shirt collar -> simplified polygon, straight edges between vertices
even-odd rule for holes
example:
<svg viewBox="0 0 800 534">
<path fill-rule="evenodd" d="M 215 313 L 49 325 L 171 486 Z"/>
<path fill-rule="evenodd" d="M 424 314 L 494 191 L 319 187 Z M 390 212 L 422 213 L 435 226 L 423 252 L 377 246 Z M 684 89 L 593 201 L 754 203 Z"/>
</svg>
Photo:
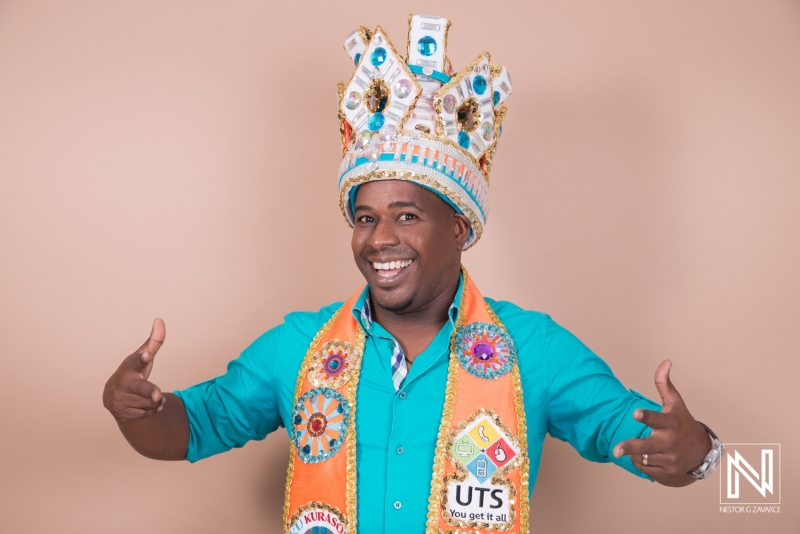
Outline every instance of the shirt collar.
<svg viewBox="0 0 800 534">
<path fill-rule="evenodd" d="M 373 322 L 369 296 L 369 286 L 366 285 L 354 306 L 352 310 L 353 315 L 368 334 L 372 327 Z M 459 284 L 453 302 L 450 307 L 448 313 L 450 323 L 455 327 L 459 312 L 459 306 L 461 299 L 464 284 L 463 275 L 459 274 Z"/>
</svg>

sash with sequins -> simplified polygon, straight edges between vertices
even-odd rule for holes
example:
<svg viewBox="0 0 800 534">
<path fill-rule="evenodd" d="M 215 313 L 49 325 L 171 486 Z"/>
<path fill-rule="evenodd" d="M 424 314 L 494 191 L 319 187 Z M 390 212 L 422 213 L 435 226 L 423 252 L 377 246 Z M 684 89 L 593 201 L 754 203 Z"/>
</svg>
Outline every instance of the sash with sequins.
<svg viewBox="0 0 800 534">
<path fill-rule="evenodd" d="M 521 381 L 514 344 L 504 326 L 463 269 L 464 284 L 456 327 L 452 337 L 444 406 L 436 447 L 426 527 L 426 534 L 507 532 L 519 534 L 528 533 L 528 478 L 529 466 Z M 348 300 L 319 331 L 311 343 L 301 367 L 296 386 L 291 435 L 291 451 L 284 506 L 284 534 L 353 534 L 357 532 L 356 473 L 356 394 L 365 340 L 364 331 L 350 312 L 361 292 Z"/>
</svg>

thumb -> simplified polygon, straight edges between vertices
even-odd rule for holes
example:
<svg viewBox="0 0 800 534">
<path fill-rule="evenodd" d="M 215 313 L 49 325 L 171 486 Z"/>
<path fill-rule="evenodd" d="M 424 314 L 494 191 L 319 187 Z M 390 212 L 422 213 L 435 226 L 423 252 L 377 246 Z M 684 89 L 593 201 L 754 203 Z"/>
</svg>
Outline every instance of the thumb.
<svg viewBox="0 0 800 534">
<path fill-rule="evenodd" d="M 156 318 L 152 327 L 150 336 L 145 342 L 137 351 L 139 355 L 136 362 L 138 367 L 142 370 L 149 369 L 157 352 L 164 342 L 166 333 L 165 325 L 162 319 Z"/>
<path fill-rule="evenodd" d="M 671 381 L 669 375 L 672 365 L 671 360 L 664 360 L 657 369 L 654 378 L 655 384 L 661 398 L 662 407 L 666 408 L 670 405 L 683 404 L 682 398 Z"/>
</svg>

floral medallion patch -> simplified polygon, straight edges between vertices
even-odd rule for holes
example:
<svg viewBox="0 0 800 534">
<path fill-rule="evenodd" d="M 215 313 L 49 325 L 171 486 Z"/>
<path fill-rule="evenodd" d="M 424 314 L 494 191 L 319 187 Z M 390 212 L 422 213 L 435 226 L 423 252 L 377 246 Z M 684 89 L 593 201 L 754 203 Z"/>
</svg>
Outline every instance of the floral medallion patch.
<svg viewBox="0 0 800 534">
<path fill-rule="evenodd" d="M 498 378 L 509 372 L 516 361 L 516 353 L 513 341 L 503 329 L 491 323 L 476 322 L 460 327 L 455 334 L 455 349 L 459 361 L 463 369 L 476 377 L 488 379 Z"/>
<path fill-rule="evenodd" d="M 326 460 L 338 452 L 344 439 L 350 420 L 351 409 L 347 400 L 338 392 L 329 388 L 314 388 L 305 393 L 298 399 L 293 414 L 292 427 L 292 439 L 297 450 L 300 458 L 304 463 L 318 463 Z"/>
<path fill-rule="evenodd" d="M 316 387 L 325 387 L 337 389 L 347 383 L 351 376 L 360 365 L 361 354 L 356 351 L 350 343 L 333 340 L 324 344 L 320 350 L 314 354 L 308 374 L 309 381 Z"/>
</svg>

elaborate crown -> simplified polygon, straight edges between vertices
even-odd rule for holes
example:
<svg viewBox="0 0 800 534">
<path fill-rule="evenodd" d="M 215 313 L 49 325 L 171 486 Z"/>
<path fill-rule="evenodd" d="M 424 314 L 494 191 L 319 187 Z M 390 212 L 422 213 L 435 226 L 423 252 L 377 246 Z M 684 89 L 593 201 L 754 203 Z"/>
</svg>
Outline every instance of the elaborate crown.
<svg viewBox="0 0 800 534">
<path fill-rule="evenodd" d="M 447 38 L 450 23 L 448 19 L 427 15 L 409 15 L 407 61 L 398 53 L 380 25 L 373 32 L 362 26 L 346 39 L 344 46 L 357 67 L 349 83 L 338 82 L 338 92 L 340 129 L 344 155 L 339 171 L 340 207 L 349 224 L 354 225 L 352 206 L 356 188 L 363 183 L 380 180 L 404 180 L 414 182 L 433 191 L 470 220 L 472 228 L 464 249 L 468 248 L 480 238 L 488 213 L 489 173 L 507 107 L 501 106 L 513 89 L 506 67 L 490 63 L 490 55 L 485 51 L 458 73 L 454 73 L 446 54 Z"/>
</svg>

